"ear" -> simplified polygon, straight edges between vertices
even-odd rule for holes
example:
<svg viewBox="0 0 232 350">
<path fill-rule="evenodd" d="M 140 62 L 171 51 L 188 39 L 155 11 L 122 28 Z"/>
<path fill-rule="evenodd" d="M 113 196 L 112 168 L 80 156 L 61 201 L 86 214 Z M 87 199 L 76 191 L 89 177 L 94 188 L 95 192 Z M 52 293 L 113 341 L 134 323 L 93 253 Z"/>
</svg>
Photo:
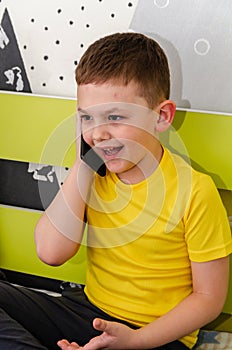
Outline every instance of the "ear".
<svg viewBox="0 0 232 350">
<path fill-rule="evenodd" d="M 173 120 L 175 113 L 176 109 L 176 105 L 173 101 L 169 100 L 165 100 L 158 106 L 157 111 L 159 113 L 159 117 L 156 126 L 156 131 L 159 132 L 163 132 L 167 130 L 171 124 Z"/>
</svg>

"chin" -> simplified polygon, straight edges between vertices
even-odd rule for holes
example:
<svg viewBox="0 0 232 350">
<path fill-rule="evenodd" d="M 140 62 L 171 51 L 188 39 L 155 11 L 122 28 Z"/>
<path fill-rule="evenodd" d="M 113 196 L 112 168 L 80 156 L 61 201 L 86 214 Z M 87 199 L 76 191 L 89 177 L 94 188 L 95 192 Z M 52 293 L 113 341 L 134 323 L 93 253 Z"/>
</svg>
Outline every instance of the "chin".
<svg viewBox="0 0 232 350">
<path fill-rule="evenodd" d="M 125 173 L 130 170 L 134 167 L 134 164 L 133 164 L 128 161 L 127 161 L 120 159 L 117 159 L 113 160 L 106 162 L 106 166 L 109 171 L 118 175 Z"/>
</svg>

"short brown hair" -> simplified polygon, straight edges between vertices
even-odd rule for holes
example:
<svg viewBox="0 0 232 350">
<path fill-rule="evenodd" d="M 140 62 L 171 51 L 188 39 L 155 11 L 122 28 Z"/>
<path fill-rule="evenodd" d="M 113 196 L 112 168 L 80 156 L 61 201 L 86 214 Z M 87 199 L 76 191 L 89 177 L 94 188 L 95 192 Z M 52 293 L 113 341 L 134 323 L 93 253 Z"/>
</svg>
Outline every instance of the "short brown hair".
<svg viewBox="0 0 232 350">
<path fill-rule="evenodd" d="M 163 50 L 156 41 L 140 33 L 128 32 L 124 33 L 117 33 L 106 36 L 98 40 L 91 44 L 83 55 L 76 69 L 76 81 L 78 85 L 91 83 L 99 84 L 111 81 L 120 80 L 126 86 L 132 79 L 136 82 L 143 97 L 147 100 L 149 107 L 154 107 L 164 99 L 168 99 L 170 92 L 170 76 L 167 58 Z"/>
</svg>

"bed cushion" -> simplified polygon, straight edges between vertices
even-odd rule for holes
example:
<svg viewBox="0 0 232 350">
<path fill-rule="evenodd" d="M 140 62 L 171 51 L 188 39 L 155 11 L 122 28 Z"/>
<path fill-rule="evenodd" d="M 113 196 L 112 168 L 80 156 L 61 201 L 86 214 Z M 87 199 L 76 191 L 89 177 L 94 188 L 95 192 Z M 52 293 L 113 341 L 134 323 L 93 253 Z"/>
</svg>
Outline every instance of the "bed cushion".
<svg viewBox="0 0 232 350">
<path fill-rule="evenodd" d="M 199 334 L 199 338 L 197 343 L 193 349 L 196 350 L 217 350 L 221 349 L 228 350 L 232 350 L 232 333 L 226 332 L 213 331 L 201 330 Z"/>
</svg>

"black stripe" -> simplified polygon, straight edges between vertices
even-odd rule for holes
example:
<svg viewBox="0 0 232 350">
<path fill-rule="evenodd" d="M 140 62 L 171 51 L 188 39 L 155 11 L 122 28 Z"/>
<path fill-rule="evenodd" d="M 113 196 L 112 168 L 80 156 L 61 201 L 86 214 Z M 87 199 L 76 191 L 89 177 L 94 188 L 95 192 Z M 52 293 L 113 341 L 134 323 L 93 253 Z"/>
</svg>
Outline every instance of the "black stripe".
<svg viewBox="0 0 232 350">
<path fill-rule="evenodd" d="M 2 159 L 0 159 L 0 204 L 26 208 L 37 210 L 44 210 L 51 202 L 59 189 L 59 185 L 55 171 L 52 170 L 52 166 L 48 165 L 44 165 L 41 169 L 36 170 L 33 172 L 28 172 L 29 164 L 28 162 L 24 162 Z M 40 178 L 43 180 L 38 180 Z"/>
</svg>

